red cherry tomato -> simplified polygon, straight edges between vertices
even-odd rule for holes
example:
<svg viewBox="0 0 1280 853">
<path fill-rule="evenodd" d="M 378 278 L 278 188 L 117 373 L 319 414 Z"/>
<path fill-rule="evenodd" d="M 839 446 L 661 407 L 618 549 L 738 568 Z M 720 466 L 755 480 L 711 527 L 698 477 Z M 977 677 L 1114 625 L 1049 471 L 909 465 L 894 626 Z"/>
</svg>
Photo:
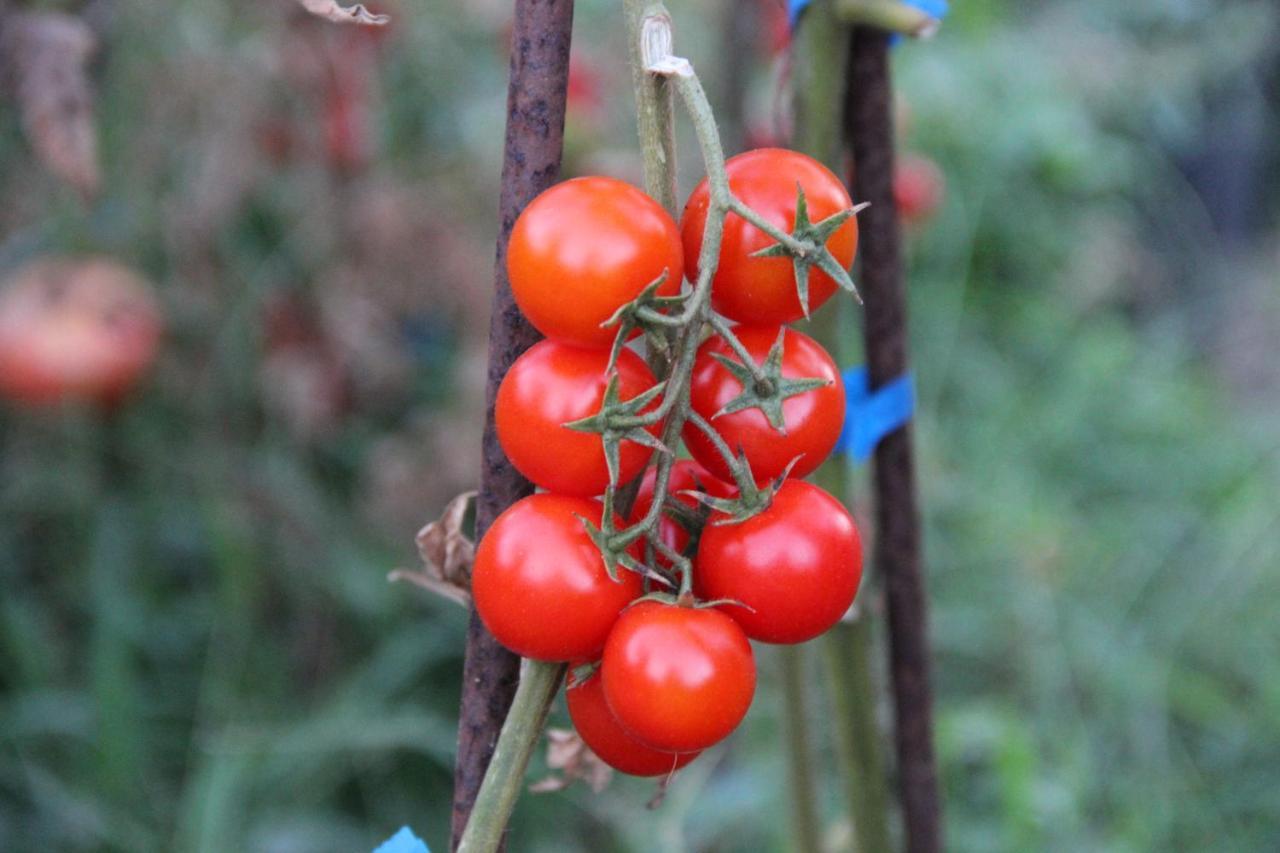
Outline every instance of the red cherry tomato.
<svg viewBox="0 0 1280 853">
<path fill-rule="evenodd" d="M 495 417 L 500 444 L 517 469 L 535 484 L 549 491 L 585 497 L 601 495 L 610 482 L 600 434 L 567 429 L 563 424 L 595 415 L 601 408 L 607 382 L 608 351 L 585 349 L 546 339 L 533 346 L 516 361 L 501 384 L 496 400 Z M 631 350 L 623 349 L 617 361 L 620 399 L 628 400 L 651 388 L 657 382 L 643 360 Z M 627 482 L 639 474 L 653 450 L 628 440 L 620 443 L 620 482 Z"/>
<path fill-rule="evenodd" d="M 598 660 L 607 637 L 622 608 L 643 593 L 640 575 L 619 568 L 617 581 L 610 579 L 599 551 L 588 536 L 578 515 L 599 525 L 603 507 L 598 501 L 560 495 L 536 494 L 516 503 L 494 521 L 477 549 L 472 578 L 472 591 L 476 609 L 490 632 L 506 647 L 523 656 L 544 661 Z"/>
<path fill-rule="evenodd" d="M 941 204 L 945 190 L 945 179 L 939 167 L 929 158 L 919 155 L 908 154 L 900 158 L 894 173 L 893 192 L 899 214 L 904 221 L 910 224 L 920 223 L 930 218 Z"/>
<path fill-rule="evenodd" d="M 782 405 L 785 434 L 773 428 L 760 408 L 751 408 L 716 418 L 716 414 L 742 392 L 742 385 L 712 354 L 719 354 L 740 362 L 724 339 L 717 335 L 704 342 L 697 355 L 691 383 L 691 408 L 710 422 L 732 450 L 745 452 L 757 482 L 763 483 L 781 475 L 793 458 L 800 457 L 790 476 L 803 477 L 817 468 L 830 454 L 841 434 L 847 404 L 840 371 L 821 345 L 805 334 L 788 328 L 784 337 L 783 377 L 794 379 L 813 377 L 829 380 L 832 384 L 787 398 Z M 708 437 L 693 424 L 686 424 L 683 435 L 690 453 L 714 476 L 727 480 L 733 476 Z M 778 336 L 779 327 L 742 327 L 733 330 L 758 364 L 763 362 Z"/>
<path fill-rule="evenodd" d="M 49 404 L 68 400 L 85 401 L 108 405 L 116 402 L 129 390 L 156 359 L 163 318 L 149 285 L 128 269 L 110 260 L 96 259 L 84 261 L 39 260 L 20 270 L 0 294 L 0 394 L 25 404 Z"/>
<path fill-rule="evenodd" d="M 604 691 L 610 709 L 622 727 L 642 742 L 658 749 L 679 752 L 702 750 L 727 737 L 744 718 L 754 695 L 756 674 L 752 649 L 744 633 L 731 618 L 717 610 L 677 606 L 644 600 L 623 611 L 607 641 L 601 667 Z"/>
<path fill-rule="evenodd" d="M 862 546 L 854 521 L 844 507 L 828 493 L 806 481 L 788 480 L 779 488 L 769 508 L 741 523 L 715 525 L 726 516 L 714 516 L 703 532 L 698 549 L 694 578 L 697 595 L 705 600 L 730 599 L 747 606 L 727 604 L 720 608 L 740 625 L 750 638 L 771 643 L 800 643 L 821 635 L 836 623 L 848 609 L 857 594 L 862 572 Z"/>
<path fill-rule="evenodd" d="M 600 328 L 623 304 L 631 301 L 666 270 L 667 277 L 659 292 L 668 296 L 680 291 L 684 268 L 679 230 L 663 207 L 640 190 L 624 182 L 604 177 L 584 177 L 560 183 L 538 196 L 517 219 L 511 235 L 507 261 L 513 295 L 526 316 L 545 336 L 586 347 L 608 347 L 618 330 Z"/>
<path fill-rule="evenodd" d="M 624 730 L 607 706 L 604 695 L 602 678 L 597 673 L 583 682 L 576 682 L 571 674 L 566 693 L 569 714 L 576 731 L 589 748 L 608 765 L 621 772 L 636 776 L 654 776 L 667 775 L 686 765 L 698 756 L 698 752 L 678 753 L 658 750 L 641 743 Z"/>
<path fill-rule="evenodd" d="M 700 503 L 691 496 L 678 494 L 683 491 L 698 491 L 715 497 L 730 498 L 737 494 L 737 488 L 714 477 L 694 460 L 679 460 L 673 463 L 668 482 L 668 495 L 694 510 L 699 509 Z M 659 531 L 663 542 L 674 550 L 683 553 L 690 540 L 689 532 L 676 520 L 664 513 L 659 523 Z M 657 471 L 655 467 L 646 471 L 636 498 L 631 517 L 632 523 L 637 523 L 646 515 L 652 506 Z M 658 555 L 659 562 L 664 566 L 670 563 L 662 555 Z"/>
<path fill-rule="evenodd" d="M 750 324 L 784 324 L 805 316 L 797 292 L 792 260 L 788 257 L 752 258 L 751 254 L 775 244 L 772 238 L 734 213 L 725 222 L 719 265 L 713 281 L 712 304 L 717 311 L 735 321 Z M 782 149 L 769 148 L 750 151 L 730 159 L 726 164 L 731 188 L 736 196 L 773 224 L 789 232 L 794 231 L 798 184 L 804 188 L 810 222 L 816 223 L 853 206 L 848 192 L 838 178 L 822 164 L 806 155 Z M 684 211 L 682 225 L 686 268 L 692 281 L 696 278 L 710 198 L 709 185 L 705 179 L 691 194 Z M 846 270 L 852 265 L 858 243 L 857 217 L 850 217 L 829 239 L 826 246 Z M 838 285 L 825 273 L 814 266 L 809 273 L 809 310 L 817 310 L 834 292 Z"/>
</svg>

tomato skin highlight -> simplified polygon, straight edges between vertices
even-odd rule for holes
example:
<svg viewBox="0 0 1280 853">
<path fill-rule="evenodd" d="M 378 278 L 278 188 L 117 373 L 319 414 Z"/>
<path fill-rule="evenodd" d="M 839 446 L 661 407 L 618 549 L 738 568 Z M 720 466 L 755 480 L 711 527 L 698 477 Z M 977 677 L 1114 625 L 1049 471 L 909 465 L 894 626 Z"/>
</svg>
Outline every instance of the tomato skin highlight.
<svg viewBox="0 0 1280 853">
<path fill-rule="evenodd" d="M 814 471 L 831 454 L 842 430 L 847 405 L 841 373 L 825 349 L 812 338 L 789 328 L 784 337 L 783 377 L 795 379 L 813 377 L 829 380 L 831 384 L 786 399 L 782 405 L 786 434 L 775 431 L 760 408 L 752 408 L 719 417 L 714 416 L 743 390 L 741 384 L 712 354 L 719 354 L 740 362 L 727 342 L 717 334 L 706 340 L 697 354 L 690 389 L 692 409 L 709 421 L 732 450 L 745 452 L 757 483 L 764 483 L 781 475 L 793 458 L 800 457 L 790 476 L 800 478 Z M 709 438 L 691 422 L 683 429 L 683 437 L 691 455 L 715 477 L 730 481 L 733 475 Z M 779 333 L 779 326 L 755 327 L 741 326 L 733 331 L 758 364 L 763 362 Z"/>
<path fill-rule="evenodd" d="M 679 493 L 683 491 L 698 491 L 715 497 L 730 498 L 737 494 L 737 488 L 714 477 L 704 467 L 694 460 L 677 460 L 672 465 L 668 481 L 668 495 L 691 509 L 697 510 L 701 504 L 696 498 Z M 659 533 L 663 542 L 677 552 L 683 553 L 690 540 L 690 534 L 684 527 L 665 512 L 659 520 Z M 648 468 L 645 473 L 632 510 L 631 523 L 638 523 L 648 512 L 652 506 L 656 480 L 656 468 Z M 670 565 L 670 561 L 660 554 L 656 556 L 661 565 Z"/>
<path fill-rule="evenodd" d="M 643 593 L 640 575 L 621 568 L 616 582 L 609 577 L 599 551 L 589 537 L 577 515 L 599 525 L 604 507 L 595 500 L 552 494 L 534 494 L 516 503 L 495 520 L 477 548 L 472 577 L 472 593 L 477 611 L 487 628 L 504 646 L 525 657 L 543 661 L 597 660 L 621 609 Z"/>
<path fill-rule="evenodd" d="M 494 409 L 498 439 L 509 459 L 524 476 L 547 491 L 582 497 L 596 497 L 604 492 L 610 481 L 600 434 L 571 430 L 563 425 L 599 413 L 607 384 L 608 351 L 581 348 L 548 339 L 535 344 L 516 361 L 500 385 Z M 628 348 L 622 350 L 616 364 L 620 397 L 626 401 L 653 387 L 657 382 L 642 358 Z M 620 482 L 625 483 L 638 475 L 652 454 L 653 450 L 630 440 L 620 443 Z M 656 435 L 660 424 L 649 429 Z"/>
<path fill-rule="evenodd" d="M 604 695 L 602 679 L 598 673 L 579 683 L 571 674 L 566 691 L 568 710 L 575 729 L 587 746 L 602 760 L 616 770 L 630 775 L 644 777 L 665 776 L 688 764 L 701 753 L 695 752 L 679 753 L 657 750 L 635 739 L 620 724 L 609 709 Z"/>
<path fill-rule="evenodd" d="M 606 643 L 600 673 L 608 706 L 624 729 L 643 743 L 665 751 L 686 752 L 704 749 L 727 737 L 744 718 L 755 692 L 756 674 L 753 653 L 747 637 L 732 619 L 718 610 L 676 606 L 653 601 L 641 601 L 623 611 Z"/>
<path fill-rule="evenodd" d="M 695 565 L 694 582 L 697 595 L 706 600 L 730 599 L 748 606 L 722 605 L 720 609 L 738 623 L 750 638 L 768 643 L 793 644 L 816 638 L 836 624 L 854 601 L 862 577 L 863 553 L 859 533 L 852 517 L 836 499 L 818 487 L 804 481 L 788 480 L 780 487 L 768 509 L 738 524 L 716 525 L 715 521 L 728 518 L 723 514 L 714 515 L 703 532 Z"/>
<path fill-rule="evenodd" d="M 719 265 L 712 284 L 712 305 L 719 313 L 738 322 L 756 325 L 790 323 L 805 316 L 797 291 L 791 257 L 751 258 L 751 254 L 776 244 L 774 239 L 732 212 L 725 221 Z M 775 148 L 761 148 L 729 158 L 726 165 L 732 193 L 774 225 L 790 233 L 794 231 L 798 184 L 804 188 L 810 221 L 815 224 L 853 206 L 848 192 L 838 177 L 818 161 L 798 152 Z M 683 212 L 681 227 L 685 254 L 685 266 L 691 280 L 696 280 L 704 230 L 710 203 L 710 186 L 705 179 L 692 193 Z M 827 248 L 846 270 L 852 266 L 858 243 L 857 217 L 851 217 L 828 239 Z M 838 289 L 835 280 L 816 267 L 810 269 L 809 312 L 816 311 Z"/>
<path fill-rule="evenodd" d="M 664 209 L 644 192 L 622 181 L 604 177 L 584 177 L 563 182 L 543 192 L 522 211 L 513 228 L 508 249 L 507 264 L 513 295 L 528 320 L 547 337 L 586 347 L 609 347 L 617 333 L 616 328 L 604 329 L 599 326 L 666 271 L 668 276 L 658 291 L 663 295 L 677 294 L 683 281 L 684 263 L 679 229 Z"/>
</svg>

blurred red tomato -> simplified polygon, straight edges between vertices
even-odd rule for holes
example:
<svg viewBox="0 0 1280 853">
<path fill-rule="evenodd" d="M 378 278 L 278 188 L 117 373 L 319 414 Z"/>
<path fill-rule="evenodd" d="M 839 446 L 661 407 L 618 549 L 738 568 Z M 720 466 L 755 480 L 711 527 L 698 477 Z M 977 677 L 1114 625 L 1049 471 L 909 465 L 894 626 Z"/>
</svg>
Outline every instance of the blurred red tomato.
<svg viewBox="0 0 1280 853">
<path fill-rule="evenodd" d="M 111 404 L 119 400 L 156 358 L 163 320 L 150 285 L 129 269 L 107 258 L 83 260 L 51 259 L 37 261 L 17 271 L 0 293 L 0 395 L 27 404 L 46 404 L 72 400 Z"/>
<path fill-rule="evenodd" d="M 919 224 L 931 218 L 943 201 L 945 189 L 945 179 L 942 172 L 933 160 L 918 154 L 905 154 L 900 157 L 895 170 L 893 188 L 895 200 L 901 219 L 908 224 Z"/>
</svg>

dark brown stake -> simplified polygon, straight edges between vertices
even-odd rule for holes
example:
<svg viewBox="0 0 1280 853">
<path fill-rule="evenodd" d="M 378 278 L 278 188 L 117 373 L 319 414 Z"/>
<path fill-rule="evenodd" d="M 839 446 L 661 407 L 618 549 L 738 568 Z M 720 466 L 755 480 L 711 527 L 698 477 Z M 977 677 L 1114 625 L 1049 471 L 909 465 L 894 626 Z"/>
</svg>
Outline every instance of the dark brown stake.
<svg viewBox="0 0 1280 853">
<path fill-rule="evenodd" d="M 932 733 L 932 701 L 926 605 L 911 431 L 907 426 L 887 436 L 877 447 L 874 458 L 876 525 L 874 562 L 884 579 L 887 601 L 890 657 L 896 716 L 896 742 L 907 851 L 911 853 L 935 853 L 941 849 L 940 802 Z M 907 312 L 899 220 L 892 191 L 894 167 L 893 108 L 886 32 L 859 26 L 853 32 L 848 101 L 846 110 L 847 132 L 854 156 L 855 199 L 872 203 L 860 217 L 861 290 L 865 300 L 866 348 L 871 386 L 875 388 L 902 375 L 908 368 Z"/>
<path fill-rule="evenodd" d="M 560 172 L 574 0 L 516 0 L 512 36 L 507 121 L 500 201 L 494 299 L 490 335 L 481 488 L 477 508 L 477 537 L 481 536 L 503 510 L 532 492 L 532 485 L 515 470 L 498 444 L 493 413 L 498 386 L 513 362 L 540 337 L 515 305 L 506 272 L 506 256 L 510 234 L 518 214 L 533 198 L 556 181 Z M 452 847 L 457 848 L 513 697 L 518 679 L 519 658 L 496 643 L 473 611 L 468 634 L 462 691 L 452 822 Z"/>
</svg>

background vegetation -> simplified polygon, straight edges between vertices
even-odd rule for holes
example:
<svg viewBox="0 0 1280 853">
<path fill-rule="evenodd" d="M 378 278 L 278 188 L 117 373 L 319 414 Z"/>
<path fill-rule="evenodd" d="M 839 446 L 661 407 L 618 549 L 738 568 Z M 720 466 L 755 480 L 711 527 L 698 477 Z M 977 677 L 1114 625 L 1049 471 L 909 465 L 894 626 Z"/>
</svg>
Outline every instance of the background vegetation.
<svg viewBox="0 0 1280 853">
<path fill-rule="evenodd" d="M 0 410 L 0 850 L 348 851 L 369 849 L 405 822 L 444 848 L 464 618 L 459 607 L 386 582 L 389 569 L 414 564 L 413 532 L 477 477 L 480 395 L 506 71 L 503 0 L 397 0 L 386 39 L 324 24 L 279 3 L 95 1 L 85 9 L 105 40 L 96 71 L 105 181 L 102 197 L 85 207 L 34 163 L 12 111 L 0 112 L 0 274 L 45 253 L 107 252 L 145 271 L 158 285 L 171 324 L 163 359 L 147 386 L 117 412 Z M 960 0 L 937 40 L 897 51 L 905 147 L 934 157 L 947 173 L 947 200 L 934 221 L 911 234 L 912 297 L 942 757 L 951 850 L 1258 851 L 1280 849 L 1280 535 L 1280 115 L 1280 13 L 1273 2 Z M 517 812 L 518 850 L 785 850 L 787 821 L 773 657 L 763 652 L 764 691 L 741 734 L 678 777 L 660 810 L 645 811 L 652 785 L 634 781 L 526 799 Z M 673 1 L 683 50 L 709 77 L 733 148 L 774 135 L 783 59 L 772 56 L 772 4 Z M 579 0 L 567 171 L 638 175 L 617 3 Z M 833 850 L 848 842 L 823 713 L 811 728 Z M 694 148 L 684 147 L 685 192 L 698 175 Z M 348 124 L 335 118 L 335 101 L 368 116 Z M 812 706 L 827 702 L 815 672 Z"/>
</svg>

